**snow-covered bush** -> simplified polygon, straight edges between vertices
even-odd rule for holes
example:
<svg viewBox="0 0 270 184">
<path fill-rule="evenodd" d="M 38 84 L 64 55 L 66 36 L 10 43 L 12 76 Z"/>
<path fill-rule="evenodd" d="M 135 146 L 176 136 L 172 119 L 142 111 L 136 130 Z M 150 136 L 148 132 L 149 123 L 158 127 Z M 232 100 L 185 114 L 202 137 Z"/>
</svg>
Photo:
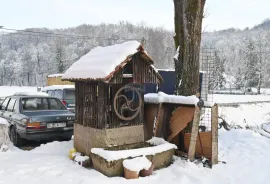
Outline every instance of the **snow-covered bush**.
<svg viewBox="0 0 270 184">
<path fill-rule="evenodd" d="M 4 119 L 0 118 L 0 152 L 3 152 L 7 150 L 9 146 L 10 142 L 9 136 L 8 133 L 8 129 L 9 125 L 7 121 Z"/>
</svg>

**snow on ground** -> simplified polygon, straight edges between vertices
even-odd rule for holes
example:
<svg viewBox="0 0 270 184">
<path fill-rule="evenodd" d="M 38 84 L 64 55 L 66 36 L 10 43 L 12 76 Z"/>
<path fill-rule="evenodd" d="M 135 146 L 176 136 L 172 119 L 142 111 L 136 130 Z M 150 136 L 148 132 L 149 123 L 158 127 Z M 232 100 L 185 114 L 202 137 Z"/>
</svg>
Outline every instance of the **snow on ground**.
<svg viewBox="0 0 270 184">
<path fill-rule="evenodd" d="M 218 94 L 214 94 L 213 97 L 213 101 L 216 103 L 229 103 L 242 102 L 246 102 L 263 101 L 270 101 L 270 95 L 234 95 Z"/>
<path fill-rule="evenodd" d="M 24 87 L 16 86 L 0 86 L 0 97 L 4 97 L 7 96 L 12 95 L 17 92 L 35 92 L 37 91 L 37 87 L 33 87 L 23 86 Z"/>
<path fill-rule="evenodd" d="M 270 140 L 260 135 L 249 130 L 230 130 L 232 131 L 219 130 L 219 160 L 228 162 L 225 164 L 219 164 L 213 167 L 213 169 L 205 168 L 200 164 L 198 165 L 186 161 L 176 157 L 174 163 L 167 168 L 156 171 L 152 176 L 135 180 L 128 180 L 119 177 L 109 178 L 92 169 L 86 169 L 80 166 L 68 158 L 68 152 L 73 146 L 73 142 L 54 142 L 46 144 L 29 151 L 23 151 L 13 147 L 9 151 L 4 153 L 0 153 L 0 183 L 7 184 L 13 184 L 17 183 L 26 184 L 46 183 L 55 184 L 63 183 L 68 184 L 117 183 L 139 183 L 146 184 L 153 183 L 157 184 L 168 183 L 172 184 L 174 183 L 197 184 L 201 183 L 210 184 L 238 184 L 242 183 L 249 184 L 264 184 L 269 183 L 270 179 L 269 171 L 270 167 L 270 161 L 268 158 L 270 150 Z"/>
<path fill-rule="evenodd" d="M 260 89 L 261 94 L 268 94 L 269 96 L 270 92 L 270 89 L 268 88 L 261 88 L 261 91 Z M 257 88 L 252 88 L 251 90 L 252 92 L 257 93 Z"/>
<path fill-rule="evenodd" d="M 226 122 L 230 124 L 231 125 L 238 125 L 244 128 L 248 125 L 250 127 L 254 127 L 259 126 L 259 128 L 262 124 L 269 123 L 270 121 L 270 103 L 261 103 L 259 104 L 252 104 L 248 105 L 248 104 L 239 105 L 239 107 L 219 107 L 219 116 L 220 116 L 227 121 Z"/>
<path fill-rule="evenodd" d="M 160 184 L 164 183 L 207 184 L 238 184 L 242 183 L 249 184 L 267 184 L 270 180 L 269 169 L 270 171 L 270 161 L 269 157 L 270 149 L 270 140 L 267 136 L 263 136 L 253 130 L 235 129 L 228 131 L 221 129 L 219 132 L 219 161 L 226 161 L 226 165 L 221 163 L 215 166 L 211 169 L 205 168 L 200 164 L 197 165 L 175 157 L 172 165 L 167 168 L 155 171 L 152 176 L 135 180 L 128 180 L 119 177 L 109 178 L 92 169 L 86 169 L 80 166 L 68 158 L 69 151 L 73 146 L 73 140 L 66 142 L 54 142 L 45 144 L 30 151 L 23 151 L 13 146 L 6 152 L 0 152 L 0 184 L 13 184 L 17 183 L 26 184 L 46 183 L 55 184 L 63 183 L 68 184 L 88 184 L 97 183 L 101 184 L 108 183 L 136 183 L 147 184 L 151 183 Z M 254 126 L 262 126 L 268 129 L 269 116 L 270 104 L 266 103 L 261 104 L 241 105 L 237 108 L 233 107 L 219 107 L 219 112 L 226 120 L 230 124 L 239 125 L 245 127 L 245 125 Z M 225 103 L 244 101 L 263 101 L 270 100 L 270 96 L 256 95 L 214 95 L 217 101 Z M 10 95 L 16 92 L 18 88 L 32 91 L 37 88 L 25 87 L 0 87 L 0 96 Z"/>
</svg>

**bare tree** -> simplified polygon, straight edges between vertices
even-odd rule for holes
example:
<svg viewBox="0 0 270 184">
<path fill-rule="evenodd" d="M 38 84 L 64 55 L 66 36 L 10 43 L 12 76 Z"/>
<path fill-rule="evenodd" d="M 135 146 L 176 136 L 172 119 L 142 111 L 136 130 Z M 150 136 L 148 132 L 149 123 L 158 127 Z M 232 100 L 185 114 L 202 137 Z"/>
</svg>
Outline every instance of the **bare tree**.
<svg viewBox="0 0 270 184">
<path fill-rule="evenodd" d="M 199 86 L 199 59 L 201 38 L 201 34 L 202 24 L 204 5 L 206 0 L 174 0 L 175 14 L 175 34 L 174 38 L 175 46 L 177 49 L 177 54 L 175 58 L 175 67 L 177 83 L 176 90 L 176 94 L 181 95 L 193 95 L 197 93 Z"/>
</svg>

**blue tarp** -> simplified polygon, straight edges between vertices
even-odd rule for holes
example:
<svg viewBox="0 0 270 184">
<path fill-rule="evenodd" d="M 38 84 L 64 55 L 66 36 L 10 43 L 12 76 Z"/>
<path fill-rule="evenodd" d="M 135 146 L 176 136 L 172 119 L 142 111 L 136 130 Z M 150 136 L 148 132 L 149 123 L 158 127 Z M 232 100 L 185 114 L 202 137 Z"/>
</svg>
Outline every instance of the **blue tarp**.
<svg viewBox="0 0 270 184">
<path fill-rule="evenodd" d="M 175 90 L 176 78 L 175 71 L 171 70 L 172 71 L 160 70 L 159 71 L 159 72 L 163 79 L 163 82 L 162 82 L 160 87 L 159 90 L 160 91 L 170 95 L 174 94 Z M 145 94 L 150 93 L 157 93 L 157 85 L 155 84 L 146 84 L 145 87 Z M 201 72 L 200 74 L 200 81 L 199 92 L 201 92 L 202 74 Z"/>
</svg>

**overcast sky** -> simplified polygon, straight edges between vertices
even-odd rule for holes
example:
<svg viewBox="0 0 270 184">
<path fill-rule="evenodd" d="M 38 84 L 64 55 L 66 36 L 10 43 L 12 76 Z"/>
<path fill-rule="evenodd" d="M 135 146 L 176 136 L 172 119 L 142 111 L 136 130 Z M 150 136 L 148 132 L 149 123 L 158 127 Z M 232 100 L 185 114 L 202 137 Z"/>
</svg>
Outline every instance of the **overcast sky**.
<svg viewBox="0 0 270 184">
<path fill-rule="evenodd" d="M 154 26 L 162 26 L 167 29 L 173 30 L 174 13 L 173 0 L 0 0 L 0 25 L 9 28 L 20 29 L 36 27 L 59 28 L 75 27 L 82 24 L 116 23 L 122 20 L 137 23 L 144 21 L 147 25 Z M 249 27 L 259 23 L 265 19 L 270 17 L 270 13 L 269 9 L 270 5 L 270 0 L 206 0 L 206 17 L 203 25 L 204 29 L 210 31 L 223 29 L 231 27 L 240 28 Z"/>
</svg>

